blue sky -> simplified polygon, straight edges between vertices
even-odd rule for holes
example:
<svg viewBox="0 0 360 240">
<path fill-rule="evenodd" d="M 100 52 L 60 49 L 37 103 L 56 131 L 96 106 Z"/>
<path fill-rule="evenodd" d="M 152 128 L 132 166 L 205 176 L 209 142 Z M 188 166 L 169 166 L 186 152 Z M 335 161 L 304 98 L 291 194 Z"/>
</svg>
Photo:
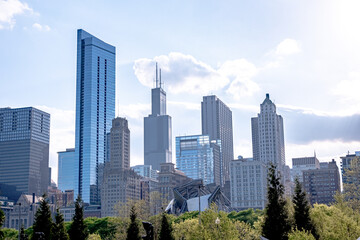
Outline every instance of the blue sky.
<svg viewBox="0 0 360 240">
<path fill-rule="evenodd" d="M 173 117 L 173 143 L 176 135 L 201 133 L 200 116 L 200 104 L 203 95 L 215 94 L 231 107 L 233 114 L 234 136 L 234 154 L 248 157 L 252 156 L 250 118 L 256 115 L 267 91 L 278 106 L 278 113 L 284 117 L 287 164 L 294 157 L 311 156 L 315 149 L 320 160 L 327 161 L 359 149 L 360 132 L 360 44 L 360 3 L 354 0 L 338 1 L 327 0 L 313 1 L 266 0 L 243 1 L 49 1 L 0 0 L 0 107 L 34 106 L 51 113 L 50 164 L 53 168 L 53 180 L 57 180 L 57 152 L 74 146 L 75 115 L 76 29 L 81 28 L 116 47 L 117 115 L 127 117 L 131 131 L 131 165 L 143 164 L 143 117 L 150 113 L 150 90 L 154 76 L 154 61 L 162 68 L 168 100 L 168 113 Z"/>
</svg>

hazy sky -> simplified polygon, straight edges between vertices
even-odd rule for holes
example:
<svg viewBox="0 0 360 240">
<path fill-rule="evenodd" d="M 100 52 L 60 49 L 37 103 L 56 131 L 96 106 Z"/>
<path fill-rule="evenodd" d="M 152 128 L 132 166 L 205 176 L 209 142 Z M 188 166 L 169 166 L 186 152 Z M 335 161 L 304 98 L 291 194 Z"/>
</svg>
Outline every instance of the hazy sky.
<svg viewBox="0 0 360 240">
<path fill-rule="evenodd" d="M 17 107 L 34 106 L 51 113 L 50 164 L 53 169 L 53 179 L 57 182 L 57 152 L 74 147 L 76 75 L 76 29 L 81 28 L 116 47 L 117 115 L 128 118 L 131 134 L 131 165 L 143 164 L 143 117 L 150 113 L 150 89 L 153 85 L 155 60 L 160 65 L 168 101 L 167 110 L 173 121 L 173 159 L 175 163 L 175 135 L 201 134 L 200 104 L 204 95 L 215 94 L 233 110 L 234 144 L 234 156 L 252 157 L 250 118 L 259 113 L 259 105 L 268 93 L 277 106 L 277 110 L 284 118 L 286 160 L 289 165 L 293 157 L 312 156 L 315 150 L 320 161 L 327 161 L 353 151 L 360 150 L 360 14 L 360 2 L 355 0 L 323 1 L 290 0 L 216 1 L 207 0 L 159 1 L 35 1 L 0 0 L 0 107 Z"/>
</svg>

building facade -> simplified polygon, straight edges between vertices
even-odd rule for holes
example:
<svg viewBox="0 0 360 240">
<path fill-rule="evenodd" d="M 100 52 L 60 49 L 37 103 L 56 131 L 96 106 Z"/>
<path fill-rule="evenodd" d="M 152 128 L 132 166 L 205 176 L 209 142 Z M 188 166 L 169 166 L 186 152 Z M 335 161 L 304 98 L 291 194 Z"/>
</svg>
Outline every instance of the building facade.
<svg viewBox="0 0 360 240">
<path fill-rule="evenodd" d="M 267 201 L 266 195 L 267 191 L 267 170 L 266 166 L 263 162 L 259 161 L 255 161 L 251 158 L 239 158 L 239 159 L 231 161 L 230 166 L 230 184 L 231 206 L 238 210 L 242 210 L 250 208 L 259 209 L 264 209 Z"/>
<path fill-rule="evenodd" d="M 179 170 L 185 173 L 186 176 L 193 179 L 203 179 L 205 185 L 213 183 L 217 185 L 221 185 L 221 145 L 220 140 L 216 141 L 217 140 L 210 141 L 209 135 L 194 135 L 190 136 L 180 136 L 176 137 L 176 165 Z"/>
<path fill-rule="evenodd" d="M 172 161 L 172 126 L 171 117 L 166 114 L 166 92 L 163 90 L 161 80 L 161 69 L 160 72 L 160 79 L 158 79 L 158 70 L 156 64 L 156 87 L 152 91 L 152 112 L 149 116 L 144 118 L 144 165 L 151 165 L 154 170 L 160 170 L 160 163 L 167 163 Z"/>
<path fill-rule="evenodd" d="M 61 191 L 72 190 L 77 192 L 78 190 L 76 183 L 77 183 L 79 174 L 78 176 L 77 166 L 77 162 L 75 158 L 75 148 L 69 148 L 65 150 L 67 151 L 58 152 L 58 187 Z"/>
<path fill-rule="evenodd" d="M 106 43 L 83 30 L 79 29 L 77 33 L 77 70 L 76 93 L 76 116 L 75 139 L 75 157 L 77 161 L 78 181 L 74 183 L 78 186 L 75 195 L 80 194 L 84 202 L 92 204 L 99 204 L 98 191 L 98 163 L 105 163 L 106 153 L 106 134 L 110 131 L 111 125 L 111 121 L 115 116 L 115 47 Z"/>
<path fill-rule="evenodd" d="M 221 140 L 221 146 L 222 154 L 221 158 L 222 162 L 221 167 L 221 185 L 225 184 L 225 181 L 229 180 L 229 167 L 230 161 L 234 160 L 233 147 L 233 136 L 232 117 L 232 113 L 229 107 L 224 104 L 220 99 L 213 95 L 211 96 L 204 96 L 201 105 L 202 132 L 202 135 L 208 135 L 210 138 L 210 140 Z"/>
<path fill-rule="evenodd" d="M 0 108 L 0 184 L 16 188 L 17 192 L 21 193 L 41 195 L 46 192 L 49 185 L 49 142 L 50 120 L 50 114 L 31 107 L 14 109 L 8 108 Z M 1 194 L 7 196 L 7 194 L 4 190 Z"/>
<path fill-rule="evenodd" d="M 276 113 L 276 107 L 274 103 L 270 100 L 269 94 L 266 94 L 266 98 L 260 106 L 260 112 L 257 117 L 253 117 L 251 120 L 252 133 L 252 137 L 253 155 L 254 161 L 259 161 L 263 162 L 267 166 L 271 163 L 275 164 L 282 175 L 284 170 L 285 162 L 285 152 L 284 137 L 283 120 L 282 116 Z"/>
<path fill-rule="evenodd" d="M 316 203 L 321 204 L 331 204 L 334 200 L 334 196 L 337 191 L 340 191 L 340 179 L 339 170 L 334 159 L 330 162 L 325 162 L 320 164 L 320 169 L 315 169 L 307 170 L 303 171 L 303 185 L 305 189 L 308 194 L 310 201 L 312 205 Z"/>
<path fill-rule="evenodd" d="M 358 157 L 359 159 L 360 155 L 360 151 L 356 151 L 354 154 L 350 154 L 348 151 L 348 154 L 345 156 L 340 157 L 341 159 L 341 164 L 342 180 L 343 184 L 346 184 L 351 182 L 347 179 L 346 173 L 347 169 L 348 171 L 351 167 L 351 162 L 354 158 Z"/>
<path fill-rule="evenodd" d="M 158 171 L 154 170 L 151 165 L 137 165 L 130 168 L 132 169 L 139 175 L 146 178 L 150 178 L 156 180 L 158 177 Z"/>
<path fill-rule="evenodd" d="M 314 157 L 307 157 L 293 158 L 292 161 L 292 165 L 291 176 L 293 181 L 294 181 L 296 177 L 302 184 L 303 180 L 303 171 L 308 170 L 315 169 L 319 169 L 320 167 L 320 163 L 318 159 L 317 159 L 315 155 Z"/>
</svg>

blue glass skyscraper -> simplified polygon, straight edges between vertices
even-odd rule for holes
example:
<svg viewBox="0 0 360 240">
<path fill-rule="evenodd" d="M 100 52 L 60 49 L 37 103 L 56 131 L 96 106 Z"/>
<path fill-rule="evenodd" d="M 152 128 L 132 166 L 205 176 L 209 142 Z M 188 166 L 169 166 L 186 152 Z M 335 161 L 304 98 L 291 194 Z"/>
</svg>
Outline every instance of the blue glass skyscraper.
<svg viewBox="0 0 360 240">
<path fill-rule="evenodd" d="M 99 204 L 98 185 L 98 164 L 103 163 L 106 157 L 106 134 L 110 131 L 112 119 L 115 117 L 115 47 L 106 43 L 83 30 L 79 28 L 77 39 L 77 72 L 76 95 L 76 118 L 75 141 L 75 161 L 78 161 L 76 172 L 79 173 L 77 185 L 78 187 L 78 194 L 80 194 L 84 202 L 92 204 Z"/>
</svg>

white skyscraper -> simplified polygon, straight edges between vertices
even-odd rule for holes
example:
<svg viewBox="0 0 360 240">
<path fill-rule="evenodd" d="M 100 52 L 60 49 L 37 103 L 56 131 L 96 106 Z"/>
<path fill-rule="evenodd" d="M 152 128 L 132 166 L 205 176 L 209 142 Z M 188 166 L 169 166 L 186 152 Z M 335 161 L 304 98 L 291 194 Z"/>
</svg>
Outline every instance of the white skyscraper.
<svg viewBox="0 0 360 240">
<path fill-rule="evenodd" d="M 275 164 L 278 170 L 282 172 L 285 165 L 285 152 L 284 139 L 283 118 L 276 113 L 276 108 L 275 104 L 271 101 L 268 94 L 266 94 L 266 98 L 260 106 L 260 112 L 257 117 L 251 118 L 252 131 L 252 135 L 253 155 L 254 161 L 260 161 L 264 163 L 268 166 L 271 162 Z"/>
</svg>

